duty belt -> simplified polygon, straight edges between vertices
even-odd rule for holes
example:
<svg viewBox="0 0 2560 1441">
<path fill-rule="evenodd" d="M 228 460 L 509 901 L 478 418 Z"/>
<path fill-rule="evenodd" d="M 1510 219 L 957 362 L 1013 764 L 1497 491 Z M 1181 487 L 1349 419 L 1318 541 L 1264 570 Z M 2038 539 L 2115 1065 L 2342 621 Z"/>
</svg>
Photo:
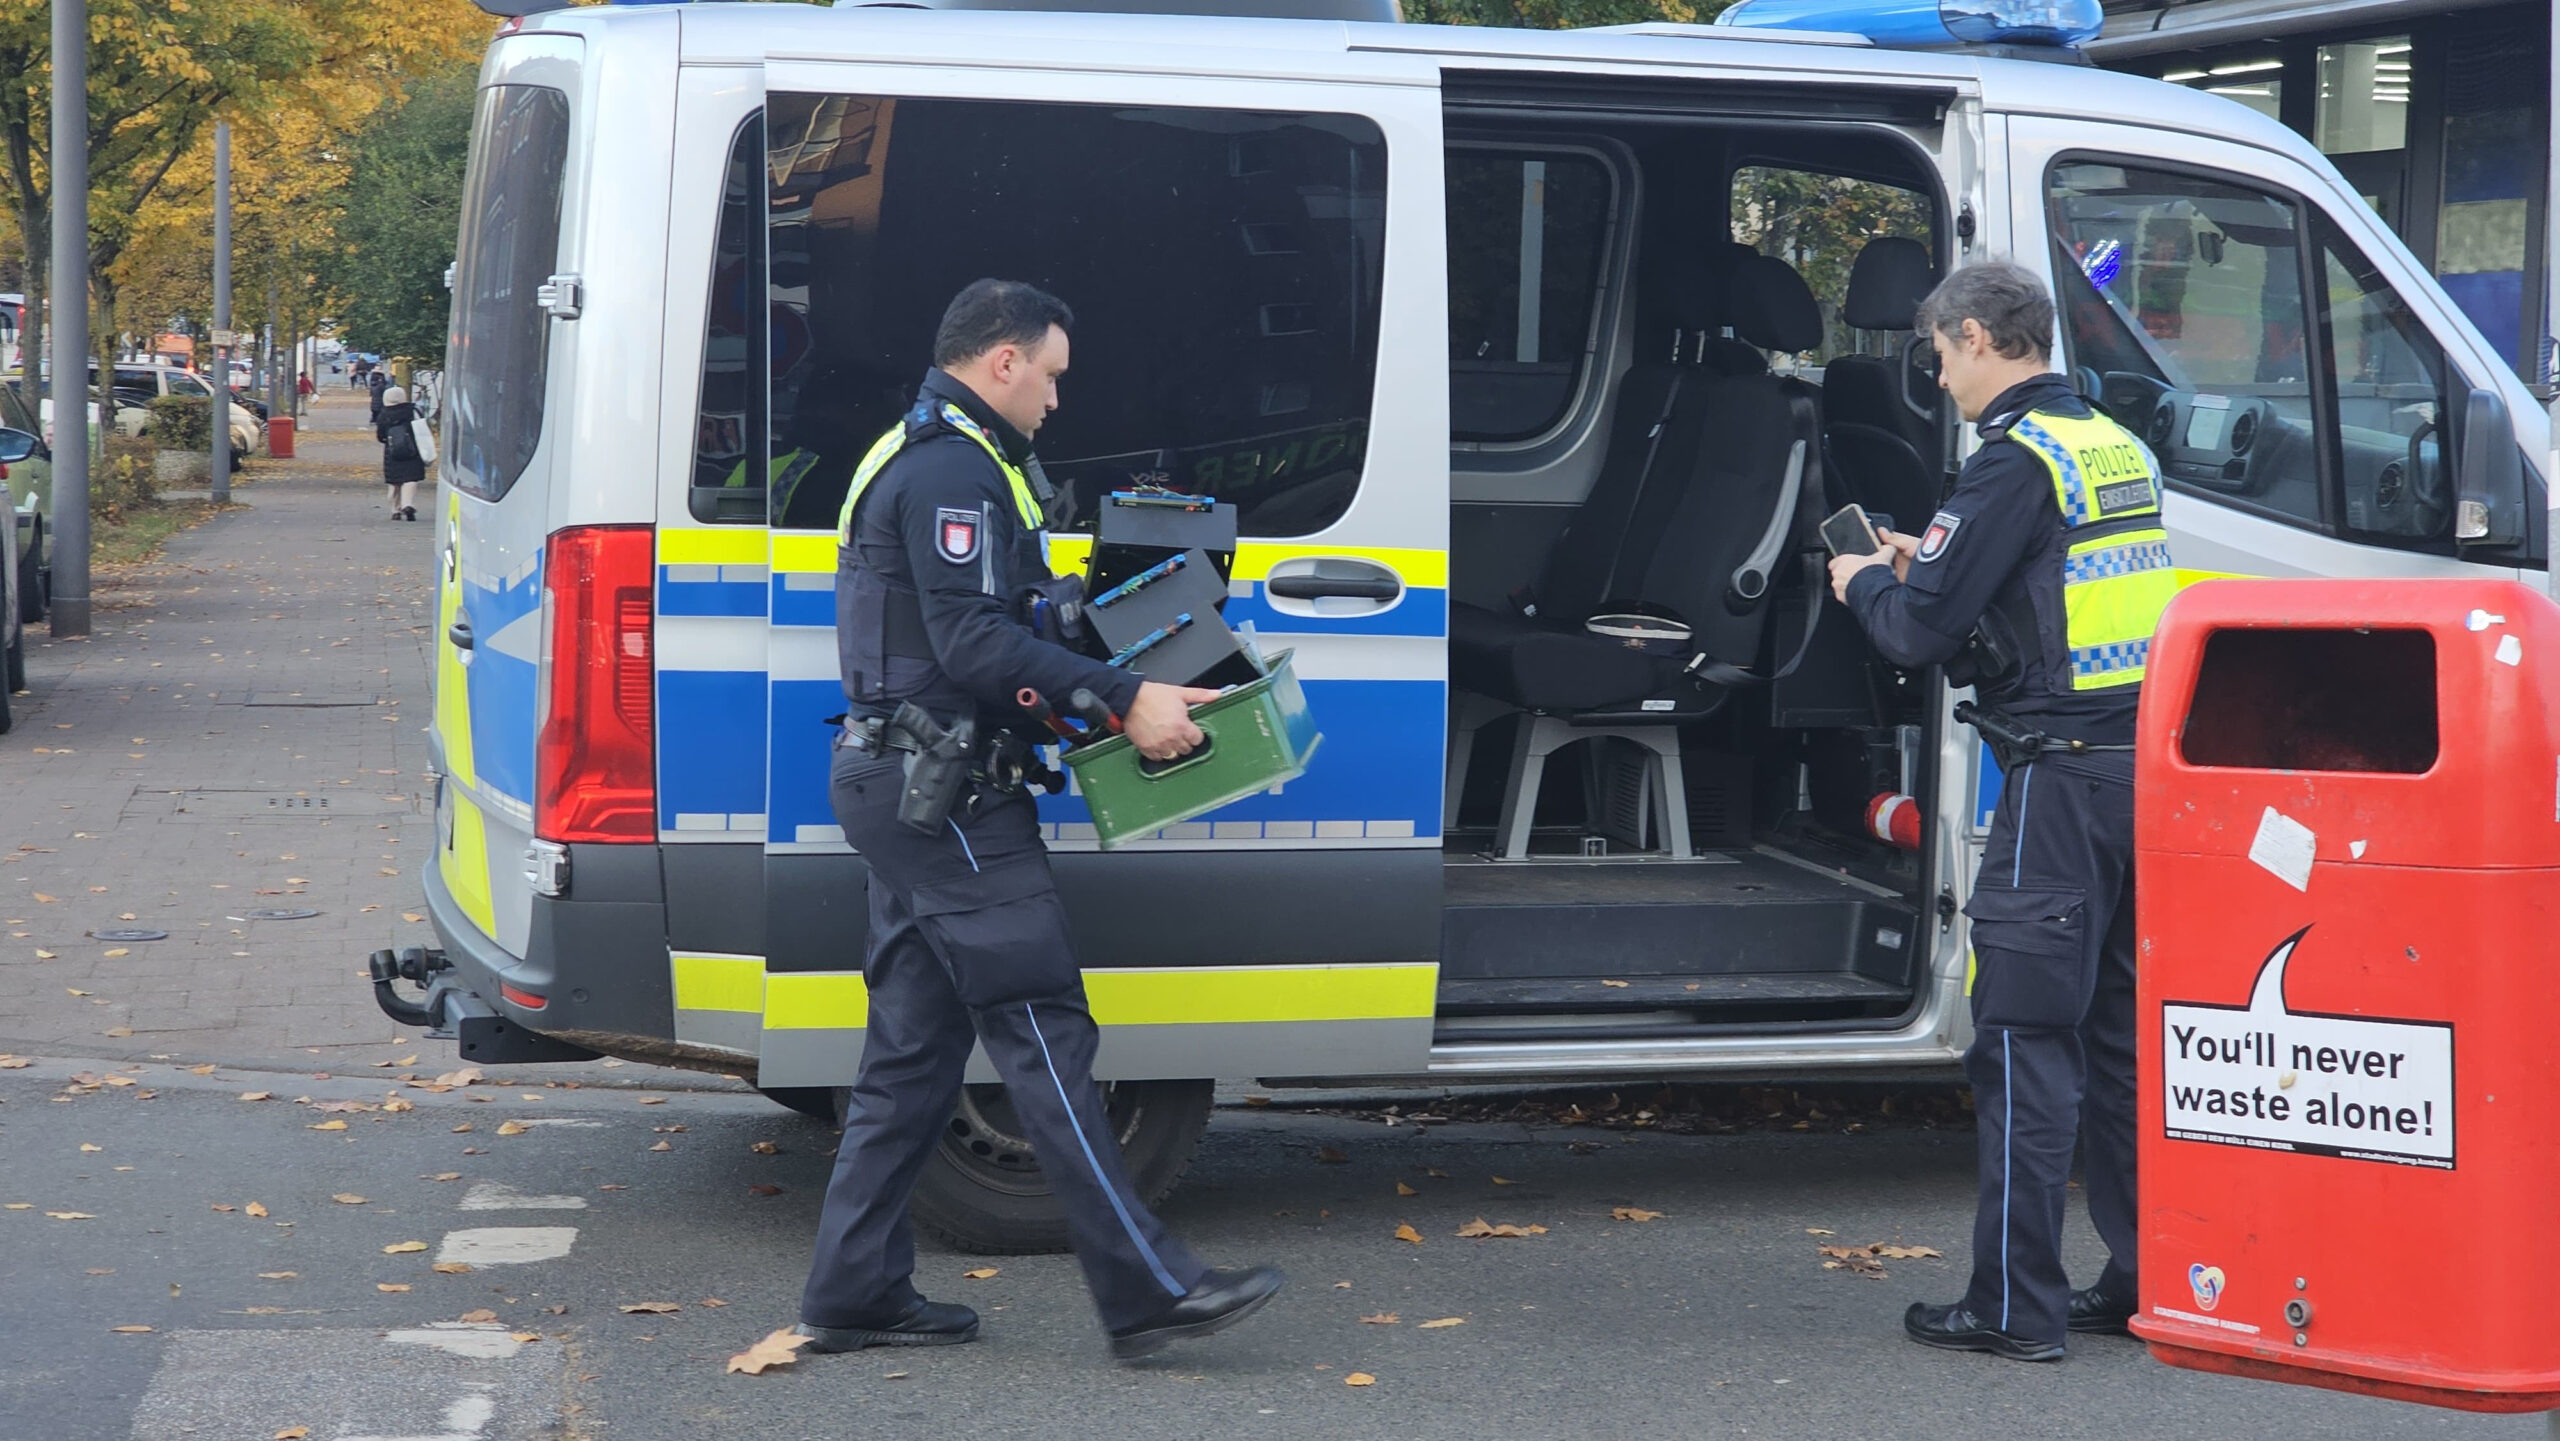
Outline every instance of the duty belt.
<svg viewBox="0 0 2560 1441">
<path fill-rule="evenodd" d="M 2105 744 L 2049 735 L 2008 714 L 1984 708 L 1973 701 L 1960 702 L 1953 712 L 1955 720 L 1972 726 L 1992 748 L 1995 759 L 2004 771 L 2013 771 L 2049 753 L 2078 754 L 2134 751 L 2134 744 Z"/>
<path fill-rule="evenodd" d="M 1064 776 L 1042 763 L 1036 751 L 1013 732 L 999 730 L 990 738 L 970 746 L 968 781 L 1007 796 L 1033 786 L 1054 795 L 1064 789 Z M 876 755 L 901 753 L 912 756 L 932 755 L 935 741 L 893 718 L 848 716 L 843 719 L 836 745 Z M 974 811 L 975 795 L 960 801 Z"/>
</svg>

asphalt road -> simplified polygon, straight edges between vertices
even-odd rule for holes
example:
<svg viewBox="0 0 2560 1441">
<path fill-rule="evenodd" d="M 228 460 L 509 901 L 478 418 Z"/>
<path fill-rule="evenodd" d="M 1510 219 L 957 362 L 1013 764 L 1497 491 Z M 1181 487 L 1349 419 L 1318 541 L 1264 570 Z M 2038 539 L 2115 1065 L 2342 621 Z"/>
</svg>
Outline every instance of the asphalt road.
<svg viewBox="0 0 2560 1441">
<path fill-rule="evenodd" d="M 312 1441 L 868 1437 L 1773 1437 L 2544 1437 L 2543 1418 L 2471 1416 L 2171 1370 L 2127 1340 L 2081 1340 L 2061 1365 L 2031 1366 L 1923 1351 L 1898 1337 L 1901 1308 L 1958 1292 L 1971 1205 L 1969 1133 L 1919 1130 L 1680 1137 L 1489 1124 L 1395 1127 L 1285 1108 L 1222 1110 L 1167 1218 L 1215 1263 L 1281 1263 L 1291 1287 L 1245 1327 L 1134 1366 L 1110 1364 L 1069 1257 L 966 1257 L 925 1245 L 919 1283 L 982 1311 L 985 1335 L 970 1347 L 809 1358 L 760 1376 L 724 1374 L 724 1358 L 792 1320 L 832 1134 L 748 1094 L 635 1088 L 616 1070 L 528 1067 L 443 1095 L 395 1084 L 408 1047 L 338 1064 L 340 1075 L 38 1060 L 0 1082 L 0 1438 L 263 1441 L 300 1426 Z M 1823 1270 L 1815 1231 L 1942 1249 L 1948 1258 L 1888 1261 L 1883 1280 Z M 1482 1241 L 1455 1234 L 1477 1217 L 1547 1231 Z M 1664 1213 L 1650 1222 L 1611 1219 L 1626 1205 Z"/>
</svg>

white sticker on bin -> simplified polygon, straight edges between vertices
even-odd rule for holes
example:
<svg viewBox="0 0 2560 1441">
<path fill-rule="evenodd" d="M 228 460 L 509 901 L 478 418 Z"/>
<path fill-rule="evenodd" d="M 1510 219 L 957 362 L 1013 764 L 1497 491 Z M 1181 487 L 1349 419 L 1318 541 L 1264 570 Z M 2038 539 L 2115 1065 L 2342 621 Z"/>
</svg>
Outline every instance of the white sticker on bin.
<svg viewBox="0 0 2560 1441">
<path fill-rule="evenodd" d="M 2315 856 L 2316 836 L 2310 828 L 2271 807 L 2266 807 L 2248 854 L 2249 859 L 2299 891 L 2306 891 Z"/>
<path fill-rule="evenodd" d="M 2162 1077 L 2165 1135 L 2173 1139 L 2444 1169 L 2455 1166 L 2454 1027 L 2449 1023 L 2291 1011 L 2284 998 L 2287 967 L 2310 927 L 2285 939 L 2263 963 L 2246 1006 L 2170 1001 L 2162 1004 Z"/>
<path fill-rule="evenodd" d="M 2511 633 L 2501 636 L 2494 653 L 2496 661 L 2511 666 L 2519 666 L 2523 656 L 2523 647 L 2519 637 Z"/>
</svg>

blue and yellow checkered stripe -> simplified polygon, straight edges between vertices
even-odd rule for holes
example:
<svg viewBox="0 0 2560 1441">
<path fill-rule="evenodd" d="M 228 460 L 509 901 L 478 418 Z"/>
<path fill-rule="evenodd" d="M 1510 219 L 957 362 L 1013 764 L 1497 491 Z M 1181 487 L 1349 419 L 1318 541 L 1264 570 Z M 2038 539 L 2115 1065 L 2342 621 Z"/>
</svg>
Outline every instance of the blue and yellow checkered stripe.
<svg viewBox="0 0 2560 1441">
<path fill-rule="evenodd" d="M 2175 567 L 2166 537 L 2160 539 L 2094 548 L 2086 552 L 2067 555 L 2064 562 L 2064 580 L 2067 585 Z"/>
</svg>

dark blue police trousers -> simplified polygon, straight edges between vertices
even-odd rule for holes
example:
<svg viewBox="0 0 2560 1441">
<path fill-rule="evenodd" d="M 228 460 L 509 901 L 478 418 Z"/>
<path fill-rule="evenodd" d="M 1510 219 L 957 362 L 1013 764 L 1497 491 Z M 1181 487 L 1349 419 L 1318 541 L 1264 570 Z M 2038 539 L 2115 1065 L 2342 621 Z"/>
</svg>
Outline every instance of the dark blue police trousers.
<svg viewBox="0 0 2560 1441">
<path fill-rule="evenodd" d="M 2129 1306 L 2135 1298 L 2137 1244 L 2135 1184 L 2135 950 L 2131 754 L 2046 757 L 2008 773 L 1967 911 L 1976 965 L 1969 995 L 1976 1032 L 1963 1064 L 1974 1089 L 1980 1186 L 1967 1308 L 1993 1327 L 2042 1342 L 2065 1339 L 2069 1284 L 2060 1251 L 2065 1199 L 2077 1137 L 2091 1219 L 2111 1257 L 2097 1284 L 2110 1298 Z"/>
<path fill-rule="evenodd" d="M 982 1042 L 1068 1221 L 1070 1237 L 1106 1329 L 1127 1327 L 1159 1313 L 1201 1281 L 1206 1267 L 1149 1212 L 1130 1181 L 1091 1070 L 1098 1040 L 1029 796 L 985 797 L 975 811 L 959 807 L 941 834 L 923 835 L 895 819 L 903 778 L 901 758 L 841 747 L 831 770 L 832 801 L 848 841 L 869 864 L 869 943 L 863 966 L 870 1004 L 864 1047 L 802 1301 L 801 1320 L 827 1327 L 867 1327 L 892 1321 L 916 1301 L 908 1204 L 912 1189 L 952 1118 L 973 1042 Z"/>
</svg>

